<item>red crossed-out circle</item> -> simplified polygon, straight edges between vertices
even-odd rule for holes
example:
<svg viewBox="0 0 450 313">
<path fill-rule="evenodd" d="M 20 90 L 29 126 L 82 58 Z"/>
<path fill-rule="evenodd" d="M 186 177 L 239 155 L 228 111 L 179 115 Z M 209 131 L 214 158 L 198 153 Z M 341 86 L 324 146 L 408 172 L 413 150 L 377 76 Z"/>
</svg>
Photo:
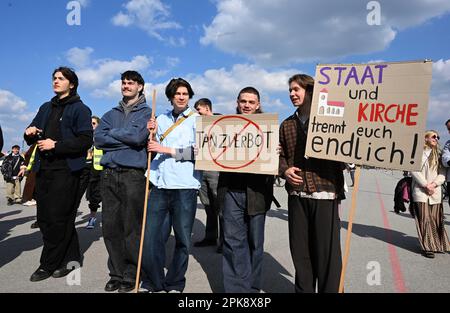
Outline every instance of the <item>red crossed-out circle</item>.
<svg viewBox="0 0 450 313">
<path fill-rule="evenodd" d="M 228 119 L 239 119 L 245 121 L 247 123 L 240 132 L 235 135 L 232 144 L 236 140 L 237 136 L 241 134 L 248 126 L 253 125 L 261 136 L 262 142 L 256 157 L 246 163 L 242 165 L 236 166 L 228 166 L 220 163 L 217 159 L 225 153 L 228 147 L 224 147 L 222 151 L 215 158 L 212 154 L 210 140 L 208 140 L 208 146 L 209 154 L 214 163 L 218 166 L 225 169 L 240 169 L 246 167 L 251 164 L 255 162 L 259 157 L 261 153 L 264 146 L 264 137 L 263 133 L 258 124 L 257 124 L 249 119 L 239 115 L 229 115 L 221 118 L 214 122 L 211 126 L 208 132 L 208 138 L 211 138 L 211 132 L 214 126 L 216 126 L 218 123 Z"/>
</svg>

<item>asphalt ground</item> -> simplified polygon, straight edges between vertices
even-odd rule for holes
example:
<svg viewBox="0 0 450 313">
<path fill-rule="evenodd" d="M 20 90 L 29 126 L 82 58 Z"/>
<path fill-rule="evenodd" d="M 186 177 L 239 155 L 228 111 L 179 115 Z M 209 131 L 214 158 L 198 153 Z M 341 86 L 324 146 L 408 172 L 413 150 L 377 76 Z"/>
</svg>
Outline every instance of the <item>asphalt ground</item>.
<svg viewBox="0 0 450 313">
<path fill-rule="evenodd" d="M 421 256 L 414 220 L 408 213 L 396 214 L 393 210 L 393 197 L 395 185 L 402 176 L 401 172 L 382 170 L 362 170 L 351 240 L 349 260 L 346 273 L 345 286 L 345 293 L 445 293 L 450 291 L 450 254 L 436 254 L 435 260 Z M 39 265 L 39 259 L 42 247 L 42 240 L 39 229 L 31 229 L 30 226 L 34 220 L 36 208 L 19 205 L 7 206 L 4 190 L 4 184 L 0 181 L 0 293 L 104 293 L 104 285 L 108 281 L 107 254 L 103 241 L 101 229 L 101 212 L 98 213 L 98 226 L 92 230 L 84 229 L 90 213 L 85 200 L 81 204 L 76 222 L 81 248 L 84 258 L 83 267 L 64 278 L 56 279 L 52 278 L 39 282 L 30 282 L 29 277 Z M 281 205 L 281 209 L 274 207 L 268 212 L 266 222 L 262 293 L 292 293 L 294 289 L 294 271 L 289 249 L 288 235 L 287 196 L 285 188 L 275 187 L 275 195 Z M 222 259 L 213 247 L 198 248 L 192 247 L 186 279 L 185 293 L 218 293 L 223 292 L 221 269 Z M 343 252 L 348 226 L 348 217 L 353 189 L 349 188 L 347 199 L 342 202 L 340 213 L 342 223 L 341 244 Z M 194 242 L 203 238 L 206 216 L 202 206 L 199 202 L 192 235 Z M 445 226 L 448 234 L 450 230 L 450 211 L 447 200 L 444 206 L 446 219 Z M 175 240 L 171 235 L 167 247 L 167 256 L 170 261 Z M 346 172 L 347 183 L 351 179 Z"/>
</svg>

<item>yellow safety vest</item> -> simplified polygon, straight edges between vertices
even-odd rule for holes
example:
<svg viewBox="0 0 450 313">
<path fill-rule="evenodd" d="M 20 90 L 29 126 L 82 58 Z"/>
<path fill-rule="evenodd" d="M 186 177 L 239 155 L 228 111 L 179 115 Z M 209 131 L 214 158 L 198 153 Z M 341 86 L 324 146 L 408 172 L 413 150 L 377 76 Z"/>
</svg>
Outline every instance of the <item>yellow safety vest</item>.
<svg viewBox="0 0 450 313">
<path fill-rule="evenodd" d="M 99 171 L 103 170 L 103 167 L 100 163 L 101 159 L 103 155 L 103 151 L 94 147 L 93 154 L 93 165 L 94 169 Z"/>
<path fill-rule="evenodd" d="M 27 171 L 31 171 L 35 161 L 35 156 L 37 148 L 37 145 L 36 145 L 29 160 L 29 162 L 27 166 Z"/>
</svg>

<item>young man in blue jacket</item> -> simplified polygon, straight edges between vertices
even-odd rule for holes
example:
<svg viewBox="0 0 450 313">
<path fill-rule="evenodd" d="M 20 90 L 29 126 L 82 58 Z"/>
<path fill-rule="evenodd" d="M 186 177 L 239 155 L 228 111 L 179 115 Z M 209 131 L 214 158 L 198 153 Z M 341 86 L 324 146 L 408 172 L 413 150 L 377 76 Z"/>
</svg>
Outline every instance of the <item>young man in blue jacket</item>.
<svg viewBox="0 0 450 313">
<path fill-rule="evenodd" d="M 94 143 L 96 148 L 103 150 L 104 154 L 100 161 L 104 169 L 102 173 L 103 231 L 104 241 L 109 255 L 108 264 L 110 278 L 105 287 L 105 291 L 110 291 L 128 292 L 134 289 L 140 238 L 145 192 L 145 171 L 147 164 L 147 157 L 146 146 L 149 133 L 146 127 L 151 115 L 151 110 L 146 103 L 144 92 L 145 83 L 141 75 L 134 71 L 127 71 L 120 76 L 122 81 L 121 90 L 123 98 L 118 105 L 103 116 L 99 125 L 95 130 Z"/>
<path fill-rule="evenodd" d="M 34 282 L 46 279 L 51 276 L 55 278 L 64 277 L 73 269 L 72 262 L 81 262 L 80 249 L 75 225 L 75 221 L 78 204 L 76 200 L 79 186 L 80 173 L 84 166 L 86 152 L 92 144 L 91 110 L 81 101 L 77 92 L 78 78 L 74 71 L 66 67 L 60 67 L 53 72 L 53 90 L 56 96 L 40 107 L 37 114 L 25 132 L 24 138 L 29 145 L 37 143 L 37 151 L 32 170 L 36 175 L 37 222 L 43 237 L 43 246 L 39 267 L 32 275 L 30 280 Z"/>
</svg>

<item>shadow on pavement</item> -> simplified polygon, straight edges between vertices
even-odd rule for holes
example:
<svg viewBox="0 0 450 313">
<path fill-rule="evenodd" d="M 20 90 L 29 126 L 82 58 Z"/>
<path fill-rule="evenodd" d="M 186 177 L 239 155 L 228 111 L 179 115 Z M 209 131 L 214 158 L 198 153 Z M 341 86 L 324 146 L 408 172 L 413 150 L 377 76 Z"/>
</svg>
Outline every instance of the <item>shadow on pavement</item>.
<svg viewBox="0 0 450 313">
<path fill-rule="evenodd" d="M 284 276 L 292 276 L 276 259 L 272 257 L 269 253 L 265 252 L 264 255 L 262 274 L 262 291 L 269 293 L 293 293 L 295 290 L 295 285 L 287 278 Z"/>
<path fill-rule="evenodd" d="M 215 293 L 223 293 L 224 291 L 223 285 L 222 266 L 222 255 L 216 252 L 217 246 L 199 247 L 195 247 L 191 246 L 191 254 L 201 266 L 206 275 L 212 292 Z M 205 225 L 201 221 L 196 218 L 194 222 L 193 228 L 192 243 L 199 241 L 203 239 L 205 234 Z"/>
<path fill-rule="evenodd" d="M 404 233 L 375 226 L 359 224 L 353 223 L 352 229 L 352 233 L 357 235 L 360 237 L 370 237 L 393 245 L 416 254 L 421 254 L 420 246 L 417 238 L 409 236 Z M 348 221 L 341 221 L 342 228 L 348 229 Z"/>
<path fill-rule="evenodd" d="M 267 217 L 273 217 L 281 219 L 281 220 L 288 221 L 288 211 L 287 209 L 279 208 L 272 208 L 268 211 L 267 212 Z"/>
<path fill-rule="evenodd" d="M 22 218 L 18 218 L 10 220 L 2 221 L 0 224 L 0 241 L 8 237 L 11 232 L 11 230 L 18 226 L 28 222 L 34 220 L 34 217 L 20 217 Z M 18 214 L 22 212 L 21 210 L 14 210 L 16 211 L 12 211 L 4 213 L 0 215 L 0 219 L 10 216 Z"/>
<path fill-rule="evenodd" d="M 42 244 L 42 237 L 39 229 L 35 229 L 37 230 L 32 230 L 32 233 L 24 235 L 19 236 L 15 236 L 0 242 L 0 268 L 16 259 L 18 257 L 24 252 L 33 250 L 39 248 Z M 1 237 L 5 233 L 3 228 L 11 229 L 18 225 L 34 220 L 33 216 L 10 221 L 9 225 L 6 224 L 8 223 L 3 221 L 0 229 Z M 39 258 L 36 261 L 36 268 L 39 263 Z"/>
<path fill-rule="evenodd" d="M 22 212 L 21 210 L 14 210 L 16 211 L 5 212 L 7 213 L 0 214 L 0 220 L 4 218 L 9 216 L 18 214 Z"/>
<path fill-rule="evenodd" d="M 102 237 L 102 216 L 101 212 L 97 212 L 97 221 L 94 229 L 86 229 L 87 221 L 88 219 L 77 222 L 76 225 L 83 225 L 76 228 L 78 235 L 80 247 L 82 258 L 86 252 L 93 243 L 100 240 Z M 106 246 L 105 249 L 106 251 Z"/>
<path fill-rule="evenodd" d="M 3 239 L 7 238 L 12 229 L 19 225 L 27 223 L 35 220 L 35 216 L 31 216 L 0 222 L 0 267 L 1 267 L 13 261 L 25 251 L 31 251 L 39 248 L 43 245 L 42 236 L 39 229 L 30 229 L 30 233 L 28 234 L 17 236 L 3 240 Z M 101 214 L 98 214 L 97 224 L 95 229 L 90 230 L 84 228 L 84 221 L 80 221 L 76 222 L 76 225 L 83 223 L 83 227 L 78 227 L 77 230 L 82 257 L 86 251 L 87 251 L 94 241 L 98 241 L 102 237 L 101 222 Z M 3 214 L 3 217 L 9 215 L 13 215 L 21 211 L 13 211 Z M 39 259 L 35 259 L 36 265 L 37 267 L 39 263 Z M 83 213 L 78 212 L 77 216 Z"/>
<path fill-rule="evenodd" d="M 192 247 L 190 252 L 201 266 L 207 277 L 211 289 L 213 293 L 224 293 L 222 267 L 222 254 L 217 253 L 215 245 L 213 246 L 200 248 Z M 294 292 L 294 285 L 288 278 L 284 277 L 292 275 L 274 258 L 270 254 L 265 252 L 263 258 L 262 291 L 269 293 L 290 293 Z M 205 226 L 200 220 L 196 219 L 194 223 L 192 241 L 195 242 L 204 238 L 204 234 Z M 276 217 L 283 218 L 281 212 L 280 216 L 274 216 Z"/>
</svg>

